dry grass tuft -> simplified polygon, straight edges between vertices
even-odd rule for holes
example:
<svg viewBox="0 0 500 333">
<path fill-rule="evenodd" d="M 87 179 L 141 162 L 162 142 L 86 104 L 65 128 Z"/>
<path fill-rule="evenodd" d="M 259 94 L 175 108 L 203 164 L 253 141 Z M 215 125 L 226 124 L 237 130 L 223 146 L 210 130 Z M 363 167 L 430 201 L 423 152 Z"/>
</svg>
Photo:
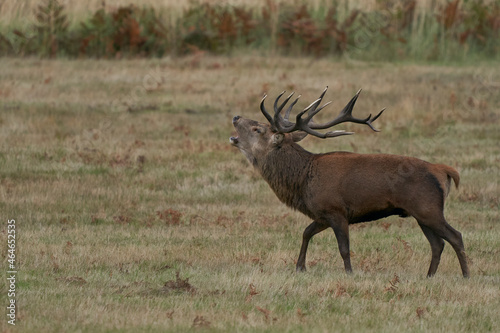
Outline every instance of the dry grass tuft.
<svg viewBox="0 0 500 333">
<path fill-rule="evenodd" d="M 163 287 L 163 291 L 170 292 L 170 291 L 195 293 L 196 292 L 196 288 L 195 288 L 189 283 L 189 279 L 188 278 L 184 279 L 184 280 L 180 278 L 180 274 L 177 270 L 176 275 L 176 279 L 174 280 L 176 281 L 172 280 L 166 282 Z"/>
<path fill-rule="evenodd" d="M 398 284 L 400 283 L 400 279 L 398 275 L 394 273 L 394 277 L 389 281 L 389 286 L 385 288 L 385 292 L 395 293 L 398 289 Z"/>
</svg>

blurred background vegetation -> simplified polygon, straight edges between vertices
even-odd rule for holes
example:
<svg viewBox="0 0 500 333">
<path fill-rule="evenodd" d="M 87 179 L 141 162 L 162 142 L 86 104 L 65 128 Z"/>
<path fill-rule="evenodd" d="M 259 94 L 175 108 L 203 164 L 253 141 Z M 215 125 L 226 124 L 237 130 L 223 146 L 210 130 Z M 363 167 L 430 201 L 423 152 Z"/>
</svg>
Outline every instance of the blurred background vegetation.
<svg viewBox="0 0 500 333">
<path fill-rule="evenodd" d="M 194 1 L 177 3 L 173 1 L 159 3 L 155 0 L 144 1 L 141 6 L 127 4 L 119 1 L 110 6 L 103 1 L 90 4 L 83 8 L 77 6 L 74 1 L 40 0 L 41 1 L 5 2 L 0 4 L 0 56 L 27 56 L 81 58 L 104 58 L 181 56 L 200 52 L 223 55 L 252 51 L 258 54 L 325 57 L 329 56 L 378 61 L 431 61 L 440 62 L 455 61 L 498 60 L 500 52 L 500 0 L 453 0 L 419 1 L 415 0 L 335 1 L 236 1 L 230 2 Z"/>
</svg>

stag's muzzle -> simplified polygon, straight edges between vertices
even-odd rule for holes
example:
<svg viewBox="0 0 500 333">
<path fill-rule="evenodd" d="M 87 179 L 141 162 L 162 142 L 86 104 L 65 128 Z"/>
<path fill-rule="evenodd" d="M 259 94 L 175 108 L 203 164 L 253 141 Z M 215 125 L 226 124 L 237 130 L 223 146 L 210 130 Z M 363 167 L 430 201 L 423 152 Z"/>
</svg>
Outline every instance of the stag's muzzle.
<svg viewBox="0 0 500 333">
<path fill-rule="evenodd" d="M 239 137 L 238 136 L 234 137 L 232 135 L 229 140 L 232 145 L 237 145 L 239 141 L 238 142 Z M 239 116 L 234 116 L 232 121 L 233 125 L 236 125 L 237 121 L 242 117 Z"/>
</svg>

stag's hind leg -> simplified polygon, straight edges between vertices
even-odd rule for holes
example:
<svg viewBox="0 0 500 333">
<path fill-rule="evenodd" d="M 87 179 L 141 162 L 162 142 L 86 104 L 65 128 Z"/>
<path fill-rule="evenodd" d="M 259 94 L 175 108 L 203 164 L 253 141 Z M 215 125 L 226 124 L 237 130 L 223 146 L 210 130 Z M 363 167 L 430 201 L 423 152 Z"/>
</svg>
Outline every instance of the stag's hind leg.
<svg viewBox="0 0 500 333">
<path fill-rule="evenodd" d="M 298 260 L 296 266 L 296 271 L 306 271 L 306 267 L 305 263 L 307 250 L 310 239 L 316 234 L 326 229 L 328 226 L 317 221 L 313 221 L 304 231 L 302 244 Z"/>
<path fill-rule="evenodd" d="M 461 233 L 452 227 L 444 220 L 444 232 L 442 235 L 443 238 L 451 244 L 455 251 L 459 260 L 462 272 L 464 278 L 469 278 L 469 270 L 466 256 L 462 237 Z"/>
<path fill-rule="evenodd" d="M 419 225 L 430 244 L 432 253 L 432 257 L 429 269 L 427 276 L 430 277 L 435 274 L 437 269 L 440 262 L 441 255 L 444 248 L 444 243 L 443 239 L 436 234 L 431 228 L 427 227 L 419 222 Z"/>
<path fill-rule="evenodd" d="M 443 215 L 439 218 L 432 221 L 418 219 L 419 223 L 430 229 L 438 236 L 450 243 L 455 251 L 459 261 L 461 267 L 462 273 L 465 278 L 469 277 L 469 271 L 462 237 L 461 233 L 449 225 Z M 434 259 L 434 252 L 433 254 L 433 261 Z M 432 267 L 432 261 L 431 263 L 431 269 Z"/>
</svg>

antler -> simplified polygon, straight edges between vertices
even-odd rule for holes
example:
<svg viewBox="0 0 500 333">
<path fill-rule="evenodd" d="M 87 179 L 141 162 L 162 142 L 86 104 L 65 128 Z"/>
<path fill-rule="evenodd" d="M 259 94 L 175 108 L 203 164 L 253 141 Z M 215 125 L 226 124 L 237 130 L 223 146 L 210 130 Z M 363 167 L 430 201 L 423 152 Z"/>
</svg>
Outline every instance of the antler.
<svg viewBox="0 0 500 333">
<path fill-rule="evenodd" d="M 334 120 L 321 124 L 315 124 L 312 118 L 331 102 L 327 102 L 322 106 L 318 108 L 328 88 L 327 86 L 320 97 L 312 103 L 297 115 L 295 124 L 289 121 L 290 113 L 293 107 L 297 102 L 300 96 L 289 106 L 283 118 L 281 115 L 282 110 L 294 93 L 290 94 L 279 107 L 278 104 L 279 100 L 285 92 L 284 90 L 276 99 L 274 103 L 274 118 L 265 110 L 264 102 L 267 95 L 264 96 L 260 105 L 261 111 L 270 123 L 272 131 L 280 133 L 288 133 L 299 130 L 320 138 L 326 138 L 354 134 L 353 132 L 347 132 L 339 130 L 321 133 L 314 129 L 326 129 L 344 122 L 350 122 L 364 124 L 368 125 L 372 130 L 378 132 L 378 130 L 374 128 L 372 124 L 383 112 L 385 108 L 380 111 L 373 119 L 370 114 L 366 119 L 359 119 L 352 116 L 352 110 L 362 89 L 360 89 Z M 308 113 L 305 119 L 301 117 L 307 112 Z"/>
</svg>

